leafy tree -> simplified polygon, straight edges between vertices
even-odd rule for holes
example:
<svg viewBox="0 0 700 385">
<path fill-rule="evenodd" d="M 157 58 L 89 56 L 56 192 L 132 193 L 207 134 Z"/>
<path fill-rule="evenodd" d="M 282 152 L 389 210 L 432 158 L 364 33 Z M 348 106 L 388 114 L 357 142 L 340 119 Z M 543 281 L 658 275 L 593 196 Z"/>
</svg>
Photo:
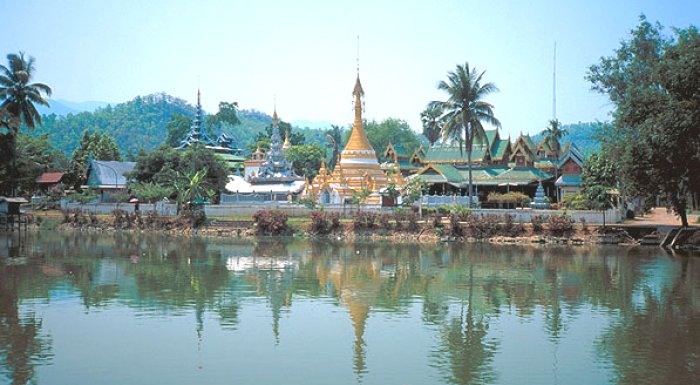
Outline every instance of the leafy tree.
<svg viewBox="0 0 700 385">
<path fill-rule="evenodd" d="M 299 145 L 290 147 L 287 151 L 286 156 L 288 160 L 292 161 L 295 172 L 298 175 L 302 175 L 312 180 L 317 174 L 321 166 L 322 161 L 326 153 L 325 149 L 321 145 L 314 143 L 315 144 Z"/>
<path fill-rule="evenodd" d="M 195 144 L 182 151 L 163 146 L 150 153 L 143 152 L 137 156 L 137 162 L 129 177 L 137 183 L 153 183 L 169 188 L 174 188 L 178 191 L 183 191 L 187 188 L 197 172 L 204 170 L 207 171 L 198 177 L 197 182 L 214 192 L 223 190 L 228 181 L 227 168 L 225 161 L 209 149 L 200 144 Z M 208 199 L 216 198 L 213 194 L 205 194 Z"/>
<path fill-rule="evenodd" d="M 173 196 L 175 192 L 175 188 L 172 186 L 166 186 L 158 183 L 148 182 L 137 182 L 129 186 L 130 192 L 140 200 L 138 201 L 149 203 L 154 203 L 165 198 L 169 198 Z"/>
<path fill-rule="evenodd" d="M 610 159 L 595 153 L 586 159 L 582 172 L 583 190 L 583 195 L 585 196 L 589 206 L 593 209 L 603 211 L 604 227 L 605 225 L 605 211 L 613 206 L 610 194 L 611 190 L 617 188 L 617 171 L 615 163 Z"/>
<path fill-rule="evenodd" d="M 372 190 L 371 190 L 367 188 L 363 188 L 360 190 L 353 190 L 352 195 L 349 200 L 349 203 L 358 205 L 357 206 L 359 212 L 360 209 L 362 204 L 364 204 L 369 196 L 372 194 Z"/>
<path fill-rule="evenodd" d="M 443 111 L 438 107 L 432 106 L 428 106 L 421 114 L 421 119 L 423 126 L 423 134 L 429 142 L 431 146 L 440 139 L 440 134 L 444 123 L 442 115 L 443 115 Z"/>
<path fill-rule="evenodd" d="M 36 178 L 44 172 L 63 170 L 67 168 L 68 162 L 65 156 L 59 151 L 52 148 L 47 135 L 42 135 L 36 138 L 20 133 L 16 137 L 17 141 L 16 146 L 16 156 L 14 169 L 7 167 L 0 167 L 0 195 L 7 195 L 11 193 L 13 185 L 19 189 L 22 193 L 31 193 L 37 189 Z M 10 151 L 0 147 L 0 163 L 5 164 L 10 164 L 9 155 Z M 10 183 L 11 179 L 14 183 Z"/>
<path fill-rule="evenodd" d="M 420 146 L 420 142 L 417 136 L 411 129 L 407 122 L 403 120 L 394 118 L 388 118 L 380 122 L 372 121 L 364 123 L 365 131 L 369 142 L 375 150 L 380 161 L 383 161 L 382 155 L 389 143 L 403 147 L 409 153 Z M 351 132 L 349 130 L 348 139 Z"/>
<path fill-rule="evenodd" d="M 696 27 L 674 30 L 674 37 L 668 38 L 661 34 L 662 27 L 658 23 L 652 26 L 642 14 L 639 26 L 632 30 L 630 39 L 622 42 L 613 56 L 601 58 L 600 63 L 590 67 L 586 78 L 593 84 L 593 89 L 608 95 L 615 107 L 613 124 L 601 134 L 604 155 L 618 160 L 623 188 L 636 195 L 649 198 L 660 195 L 666 199 L 680 217 L 683 227 L 688 225 L 686 214 L 689 196 L 697 197 L 700 190 L 700 176 L 697 171 L 700 167 L 700 133 L 698 129 L 700 125 L 700 98 L 697 92 L 697 85 L 700 81 L 700 36 Z"/>
<path fill-rule="evenodd" d="M 412 177 L 409 181 L 404 187 L 402 193 L 403 193 L 402 204 L 405 206 L 410 206 L 417 201 L 418 201 L 423 194 L 427 193 L 428 189 L 428 185 L 425 180 L 419 177 Z"/>
<path fill-rule="evenodd" d="M 165 143 L 169 146 L 174 148 L 179 146 L 181 141 L 186 137 L 189 131 L 192 124 L 192 119 L 189 117 L 178 113 L 171 115 L 170 121 L 166 124 L 167 132 L 167 137 Z M 205 130 L 210 126 L 206 125 Z"/>
<path fill-rule="evenodd" d="M 444 101 L 434 101 L 429 103 L 429 108 L 437 108 L 444 111 L 445 123 L 441 132 L 443 138 L 457 140 L 460 144 L 460 150 L 467 152 L 469 183 L 468 195 L 471 208 L 473 191 L 471 153 L 475 139 L 484 140 L 485 136 L 483 123 L 487 123 L 498 127 L 502 126 L 499 121 L 494 115 L 492 105 L 482 99 L 499 90 L 496 85 L 490 82 L 482 84 L 485 71 L 479 73 L 477 69 L 469 67 L 469 62 L 464 65 L 457 65 L 455 72 L 448 72 L 448 80 L 439 82 L 438 89 L 448 92 L 448 99 Z"/>
<path fill-rule="evenodd" d="M 238 102 L 227 102 L 221 101 L 218 106 L 219 109 L 217 113 L 208 117 L 207 120 L 207 126 L 213 126 L 217 125 L 221 123 L 226 123 L 232 126 L 238 125 L 240 121 L 238 117 Z"/>
<path fill-rule="evenodd" d="M 71 157 L 70 164 L 70 171 L 67 180 L 69 184 L 80 184 L 86 177 L 85 172 L 89 158 L 106 161 L 120 161 L 121 157 L 114 139 L 107 133 L 101 134 L 97 132 L 90 134 L 88 130 L 84 130 L 79 146 L 75 149 Z"/>
<path fill-rule="evenodd" d="M 51 95 L 51 88 L 42 83 L 31 83 L 35 71 L 34 58 L 30 56 L 26 58 L 24 52 L 18 54 L 7 54 L 8 66 L 0 65 L 0 145 L 6 154 L 0 158 L 3 162 L 0 167 L 8 170 L 0 184 L 8 185 L 10 194 L 15 196 L 16 188 L 16 182 L 20 176 L 17 166 L 17 135 L 23 124 L 31 130 L 42 123 L 41 117 L 34 104 L 49 105 L 47 101 L 43 98 L 42 94 Z"/>
<path fill-rule="evenodd" d="M 281 139 L 283 142 L 288 131 L 289 133 L 290 144 L 293 146 L 303 145 L 306 141 L 305 135 L 300 132 L 293 132 L 291 124 L 283 121 L 279 121 L 278 126 Z M 270 142 L 272 135 L 272 131 L 273 125 L 271 124 L 266 127 L 264 131 L 258 133 L 253 143 L 248 146 L 248 148 L 251 152 L 255 151 L 258 147 L 264 152 L 270 149 Z"/>
</svg>

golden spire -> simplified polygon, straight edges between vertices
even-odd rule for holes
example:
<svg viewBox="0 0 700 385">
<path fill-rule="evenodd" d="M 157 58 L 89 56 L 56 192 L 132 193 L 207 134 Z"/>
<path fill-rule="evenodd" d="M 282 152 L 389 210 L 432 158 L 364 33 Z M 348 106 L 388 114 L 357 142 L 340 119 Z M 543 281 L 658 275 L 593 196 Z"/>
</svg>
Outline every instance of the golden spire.
<svg viewBox="0 0 700 385">
<path fill-rule="evenodd" d="M 289 128 L 287 128 L 285 134 L 285 140 L 282 147 L 283 150 L 289 149 L 291 146 L 290 140 L 289 137 Z"/>
<path fill-rule="evenodd" d="M 354 104 L 354 122 L 352 132 L 344 151 L 349 150 L 369 150 L 374 151 L 368 140 L 364 130 L 362 118 L 362 97 L 364 96 L 364 92 L 360 82 L 359 72 L 354 86 L 353 93 L 355 101 Z"/>
<path fill-rule="evenodd" d="M 276 107 L 275 107 L 273 115 L 273 126 L 278 126 L 278 116 L 276 111 Z"/>
<path fill-rule="evenodd" d="M 327 173 L 326 165 L 325 163 L 325 159 L 322 159 L 322 162 L 321 167 L 319 171 L 319 175 L 326 175 Z"/>
</svg>

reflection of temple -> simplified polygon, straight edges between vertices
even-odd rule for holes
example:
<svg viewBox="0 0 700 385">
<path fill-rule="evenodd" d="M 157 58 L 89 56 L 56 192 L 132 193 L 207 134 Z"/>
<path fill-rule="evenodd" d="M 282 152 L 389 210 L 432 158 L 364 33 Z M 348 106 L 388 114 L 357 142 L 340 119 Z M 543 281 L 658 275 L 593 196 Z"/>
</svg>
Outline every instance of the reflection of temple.
<svg viewBox="0 0 700 385">
<path fill-rule="evenodd" d="M 237 196 L 228 199 L 233 200 L 249 200 L 240 194 L 267 194 L 264 200 L 287 200 L 291 194 L 296 195 L 303 191 L 306 184 L 304 178 L 295 174 L 292 166 L 292 162 L 286 159 L 286 151 L 290 146 L 288 132 L 284 144 L 282 142 L 279 130 L 278 116 L 275 108 L 273 116 L 273 124 L 270 148 L 265 154 L 259 148 L 252 154 L 251 159 L 245 162 L 245 176 L 231 175 L 225 189 Z"/>
<path fill-rule="evenodd" d="M 368 140 L 364 130 L 362 118 L 362 98 L 364 94 L 358 75 L 353 92 L 354 98 L 354 125 L 348 143 L 340 155 L 340 159 L 332 173 L 328 174 L 324 162 L 318 174 L 307 188 L 306 194 L 319 200 L 321 204 L 340 203 L 345 203 L 351 198 L 354 192 L 359 192 L 365 189 L 370 190 L 371 194 L 364 203 L 375 204 L 381 203 L 380 193 L 390 182 L 400 186 L 404 184 L 400 172 L 388 177 L 382 170 L 375 152 Z"/>
<path fill-rule="evenodd" d="M 235 148 L 234 140 L 225 134 L 221 134 L 217 139 L 212 139 L 207 133 L 204 128 L 204 116 L 201 104 L 201 95 L 198 89 L 196 111 L 195 116 L 192 122 L 192 125 L 185 139 L 182 140 L 178 149 L 184 149 L 194 144 L 199 143 L 203 144 L 206 148 L 211 150 L 226 162 L 229 167 L 229 171 L 239 173 L 243 168 L 244 157 L 240 155 L 240 149 Z"/>
<path fill-rule="evenodd" d="M 353 364 L 355 373 L 359 376 L 367 371 L 365 359 L 366 355 L 366 344 L 364 338 L 365 329 L 371 306 L 375 303 L 380 295 L 382 284 L 380 276 L 381 264 L 379 260 L 374 259 L 369 261 L 338 262 L 332 266 L 328 272 L 318 271 L 320 282 L 324 282 L 326 274 L 333 284 L 336 294 L 348 311 L 354 329 L 355 341 L 353 347 Z"/>
</svg>

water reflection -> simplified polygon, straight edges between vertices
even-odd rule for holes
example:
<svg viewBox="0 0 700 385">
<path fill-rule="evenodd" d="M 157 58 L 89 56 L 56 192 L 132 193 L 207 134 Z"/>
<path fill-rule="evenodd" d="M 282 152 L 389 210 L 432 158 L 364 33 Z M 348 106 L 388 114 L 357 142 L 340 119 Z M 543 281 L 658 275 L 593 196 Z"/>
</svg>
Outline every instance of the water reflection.
<svg viewBox="0 0 700 385">
<path fill-rule="evenodd" d="M 47 232 L 28 235 L 21 247 L 0 237 L 0 373 L 15 385 L 36 381 L 38 367 L 50 374 L 62 368 L 51 368 L 53 339 L 43 327 L 42 317 L 52 313 L 52 302 L 77 298 L 85 314 L 124 307 L 133 319 L 150 320 L 187 317 L 201 357 L 216 349 L 215 341 L 206 342 L 207 329 L 219 338 L 241 338 L 241 332 L 253 333 L 251 322 L 264 323 L 275 346 L 260 346 L 267 358 L 280 365 L 287 361 L 306 358 L 284 351 L 308 325 L 317 328 L 312 334 L 334 334 L 333 346 L 343 345 L 338 352 L 320 352 L 338 374 L 347 366 L 353 378 L 335 377 L 333 383 L 436 382 L 458 384 L 569 382 L 583 375 L 597 383 L 700 383 L 700 330 L 699 263 L 692 257 L 670 257 L 655 249 L 535 247 L 481 245 L 421 245 L 288 240 L 224 241 L 167 237 L 151 234 L 60 234 Z M 411 328 L 411 334 L 389 343 L 382 339 L 396 328 Z M 335 308 L 343 312 L 347 323 L 326 324 L 319 320 L 334 318 Z M 305 370 L 282 376 L 289 382 L 309 380 Z M 522 358 L 520 338 L 527 341 L 531 356 Z M 222 377 L 202 377 L 199 383 L 221 383 Z M 392 349 L 398 346 L 397 357 L 378 354 Z M 265 334 L 254 335 L 255 342 L 267 340 Z M 310 337 L 299 346 L 317 343 Z M 119 368 L 101 367 L 103 373 Z M 245 374 L 257 382 L 256 373 Z M 256 313 L 261 304 L 266 314 Z M 228 354 L 235 347 L 224 345 Z M 56 325 L 57 330 L 72 325 Z"/>
</svg>

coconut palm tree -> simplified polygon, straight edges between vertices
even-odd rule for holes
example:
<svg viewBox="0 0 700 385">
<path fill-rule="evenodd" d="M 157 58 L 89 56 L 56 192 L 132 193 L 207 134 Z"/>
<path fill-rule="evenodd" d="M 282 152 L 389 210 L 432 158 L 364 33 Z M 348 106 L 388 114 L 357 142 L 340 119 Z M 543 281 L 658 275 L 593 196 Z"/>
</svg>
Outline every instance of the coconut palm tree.
<svg viewBox="0 0 700 385">
<path fill-rule="evenodd" d="M 8 158 L 10 171 L 9 175 L 11 195 L 16 195 L 15 187 L 17 183 L 16 160 L 17 156 L 16 145 L 16 137 L 23 123 L 29 128 L 34 128 L 37 124 L 41 124 L 41 117 L 34 105 L 36 103 L 49 106 L 48 102 L 42 97 L 42 93 L 51 96 L 51 89 L 43 83 L 30 83 L 35 69 L 33 57 L 25 58 L 24 52 L 17 54 L 7 54 L 8 66 L 0 65 L 0 128 L 7 130 L 6 134 L 0 135 L 0 140 L 9 151 Z M 9 165 L 1 165 L 6 168 Z"/>
<path fill-rule="evenodd" d="M 443 122 L 442 116 L 444 111 L 436 107 L 432 107 L 428 106 L 420 115 L 423 126 L 423 134 L 427 139 L 431 146 L 440 139 L 440 132 L 442 128 Z"/>
<path fill-rule="evenodd" d="M 466 151 L 467 155 L 469 182 L 469 204 L 472 205 L 473 186 L 472 175 L 472 164 L 471 160 L 472 148 L 475 139 L 484 140 L 485 136 L 483 123 L 487 123 L 497 127 L 501 126 L 500 122 L 493 114 L 493 105 L 483 100 L 490 94 L 499 91 L 493 82 L 482 83 L 485 71 L 479 73 L 476 68 L 470 68 L 468 62 L 463 66 L 458 64 L 454 72 L 448 72 L 448 81 L 441 81 L 438 85 L 438 89 L 446 91 L 448 95 L 447 101 L 434 101 L 429 103 L 429 107 L 442 109 L 445 122 L 441 131 L 442 140 L 457 140 L 461 152 Z"/>
<path fill-rule="evenodd" d="M 554 169 L 555 173 L 555 182 L 558 178 L 558 164 L 560 155 L 561 148 L 560 139 L 564 136 L 568 134 L 566 129 L 561 128 L 561 123 L 556 119 L 551 119 L 548 126 L 544 131 L 544 141 L 548 142 L 552 149 L 554 156 L 554 161 L 555 165 Z M 557 199 L 559 202 L 559 188 L 557 188 Z"/>
<path fill-rule="evenodd" d="M 561 148 L 560 139 L 568 134 L 568 130 L 561 128 L 561 123 L 557 119 L 553 119 L 549 121 L 549 125 L 544 131 L 544 140 L 548 142 L 551 146 L 554 154 L 555 159 L 558 163 Z"/>
<path fill-rule="evenodd" d="M 51 96 L 51 88 L 43 83 L 30 83 L 35 70 L 33 57 L 25 57 L 24 52 L 17 54 L 7 54 L 8 66 L 0 65 L 0 99 L 2 103 L 0 107 L 0 112 L 3 116 L 3 125 L 15 135 L 23 122 L 29 128 L 34 128 L 37 124 L 41 124 L 41 117 L 34 104 L 49 106 L 48 102 L 43 98 L 42 93 Z"/>
</svg>

